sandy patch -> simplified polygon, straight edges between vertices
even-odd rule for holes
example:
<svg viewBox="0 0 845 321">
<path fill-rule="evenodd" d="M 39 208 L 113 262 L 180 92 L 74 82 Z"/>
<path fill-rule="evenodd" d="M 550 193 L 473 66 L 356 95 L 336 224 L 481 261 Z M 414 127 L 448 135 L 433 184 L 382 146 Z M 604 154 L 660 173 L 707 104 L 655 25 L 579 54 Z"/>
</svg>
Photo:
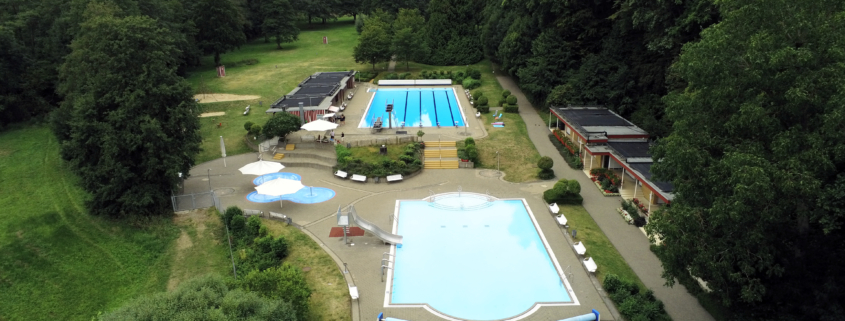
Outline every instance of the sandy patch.
<svg viewBox="0 0 845 321">
<path fill-rule="evenodd" d="M 253 95 L 241 95 L 227 94 L 213 93 L 211 94 L 200 94 L 194 95 L 194 98 L 199 100 L 199 103 L 207 103 L 220 102 L 231 101 L 250 100 L 259 99 L 261 96 Z"/>
<path fill-rule="evenodd" d="M 206 113 L 202 113 L 199 117 L 201 118 L 208 117 L 221 116 L 225 115 L 225 112 L 210 112 Z"/>
</svg>

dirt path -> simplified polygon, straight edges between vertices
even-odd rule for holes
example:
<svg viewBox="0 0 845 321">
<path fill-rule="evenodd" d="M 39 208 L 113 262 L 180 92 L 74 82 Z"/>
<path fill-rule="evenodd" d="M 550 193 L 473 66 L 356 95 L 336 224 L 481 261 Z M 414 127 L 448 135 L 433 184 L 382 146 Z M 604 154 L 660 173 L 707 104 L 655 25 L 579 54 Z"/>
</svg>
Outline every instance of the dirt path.
<svg viewBox="0 0 845 321">
<path fill-rule="evenodd" d="M 194 98 L 198 100 L 200 104 L 201 103 L 207 103 L 220 102 L 231 101 L 252 100 L 261 98 L 260 96 L 254 95 L 239 95 L 229 94 L 213 93 L 208 94 L 200 94 L 194 95 Z"/>
</svg>

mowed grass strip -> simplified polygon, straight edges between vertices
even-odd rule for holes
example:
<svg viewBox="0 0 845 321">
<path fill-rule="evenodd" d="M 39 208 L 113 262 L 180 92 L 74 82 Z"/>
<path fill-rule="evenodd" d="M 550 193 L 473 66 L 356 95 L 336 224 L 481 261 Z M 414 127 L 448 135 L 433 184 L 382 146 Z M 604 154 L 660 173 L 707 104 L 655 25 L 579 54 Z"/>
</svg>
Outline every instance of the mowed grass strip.
<svg viewBox="0 0 845 321">
<path fill-rule="evenodd" d="M 583 241 L 587 251 L 584 257 L 592 257 L 595 261 L 598 267 L 596 274 L 597 277 L 602 283 L 607 274 L 614 274 L 625 280 L 631 281 L 638 285 L 641 289 L 646 289 L 645 286 L 605 235 L 601 230 L 587 211 L 581 205 L 560 205 L 560 213 L 563 213 L 566 217 L 570 226 L 569 230 L 577 230 L 576 234 L 575 241 Z"/>
<path fill-rule="evenodd" d="M 180 283 L 192 278 L 207 274 L 218 274 L 226 276 L 232 276 L 232 266 L 229 258 L 228 245 L 226 241 L 225 229 L 215 208 L 177 212 L 172 220 L 179 229 L 179 236 L 171 246 L 172 256 L 171 272 L 167 285 L 167 291 L 176 289 Z"/>
<path fill-rule="evenodd" d="M 536 165 L 540 157 L 533 143 L 528 136 L 526 126 L 519 114 L 505 113 L 501 119 L 493 120 L 492 113 L 480 116 L 488 134 L 486 138 L 475 140 L 478 148 L 481 168 L 497 169 L 497 151 L 499 152 L 498 159 L 500 170 L 506 174 L 504 180 L 511 182 L 522 182 L 538 180 L 536 175 L 539 171 Z M 493 128 L 491 122 L 505 122 L 505 128 Z"/>
<path fill-rule="evenodd" d="M 88 215 L 83 202 L 88 196 L 79 186 L 79 182 L 59 156 L 59 144 L 46 126 L 17 125 L 0 133 L 0 206 L 3 210 L 0 222 L 0 306 L 0 320 L 88 320 L 99 311 L 107 311 L 138 295 L 165 290 L 170 272 L 171 257 L 169 249 L 178 232 L 168 217 L 131 224 Z"/>
</svg>

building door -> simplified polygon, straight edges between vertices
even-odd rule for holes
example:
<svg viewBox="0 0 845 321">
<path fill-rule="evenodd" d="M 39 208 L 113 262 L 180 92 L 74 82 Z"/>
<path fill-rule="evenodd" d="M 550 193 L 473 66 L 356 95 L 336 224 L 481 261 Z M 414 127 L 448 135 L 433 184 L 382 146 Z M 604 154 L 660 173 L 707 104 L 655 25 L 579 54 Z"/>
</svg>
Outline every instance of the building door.
<svg viewBox="0 0 845 321">
<path fill-rule="evenodd" d="M 602 155 L 602 168 L 608 168 L 609 166 L 609 161 L 610 157 L 607 155 Z"/>
</svg>

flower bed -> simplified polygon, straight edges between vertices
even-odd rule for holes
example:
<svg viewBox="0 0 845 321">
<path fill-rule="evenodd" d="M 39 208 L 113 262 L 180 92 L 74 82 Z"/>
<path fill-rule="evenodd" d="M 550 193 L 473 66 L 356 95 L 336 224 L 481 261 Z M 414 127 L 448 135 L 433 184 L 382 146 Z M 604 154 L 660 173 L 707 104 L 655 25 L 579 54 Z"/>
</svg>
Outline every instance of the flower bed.
<svg viewBox="0 0 845 321">
<path fill-rule="evenodd" d="M 603 195 L 604 196 L 618 196 L 622 195 L 618 192 L 613 192 L 609 190 L 604 190 L 600 184 L 597 180 L 593 180 L 595 185 Z"/>
<path fill-rule="evenodd" d="M 638 198 L 633 198 L 632 201 L 634 205 L 644 216 L 648 216 L 649 215 L 649 211 L 647 205 L 643 203 L 639 202 Z"/>
<path fill-rule="evenodd" d="M 634 222 L 634 220 L 630 214 L 626 211 L 621 208 L 617 208 L 618 213 L 625 219 L 625 221 L 629 223 L 629 224 L 633 224 Z"/>
<path fill-rule="evenodd" d="M 595 182 L 599 189 L 606 196 L 614 196 L 619 195 L 619 186 L 621 179 L 614 173 L 611 170 L 603 168 L 596 168 L 591 170 L 590 171 L 591 179 Z"/>
</svg>

